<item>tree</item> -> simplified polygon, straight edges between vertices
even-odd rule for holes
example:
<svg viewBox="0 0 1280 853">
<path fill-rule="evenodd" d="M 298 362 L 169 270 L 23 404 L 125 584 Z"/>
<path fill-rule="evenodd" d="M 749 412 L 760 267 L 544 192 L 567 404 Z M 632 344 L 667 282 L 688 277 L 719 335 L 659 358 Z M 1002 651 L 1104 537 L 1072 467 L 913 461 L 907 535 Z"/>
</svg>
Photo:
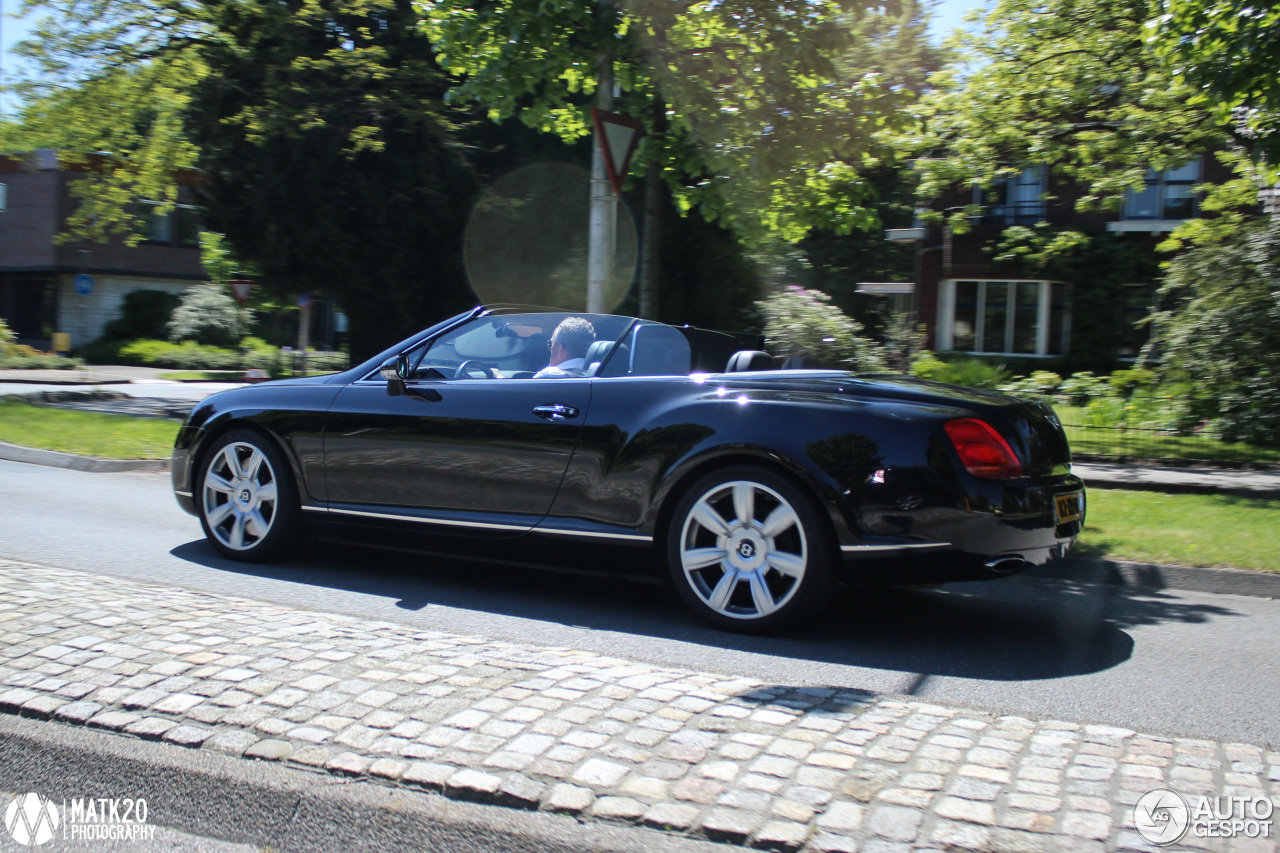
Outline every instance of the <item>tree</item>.
<svg viewBox="0 0 1280 853">
<path fill-rule="evenodd" d="M 408 0 L 329 0 L 304 4 L 228 4 L 215 17 L 216 33 L 199 50 L 208 72 L 193 89 L 185 123 L 205 177 L 200 192 L 212 226 L 222 231 L 238 256 L 254 259 L 267 283 L 291 293 L 320 290 L 338 295 L 351 319 L 352 355 L 365 356 L 422 326 L 474 304 L 462 267 L 461 242 L 466 209 L 477 184 L 442 99 L 449 84 L 436 67 L 433 51 Z"/>
<path fill-rule="evenodd" d="M 954 186 L 989 186 L 1030 166 L 1042 165 L 1085 189 L 1080 207 L 1117 206 L 1127 189 L 1141 187 L 1148 169 L 1174 168 L 1195 155 L 1231 144 L 1250 145 L 1251 139 L 1195 98 L 1195 91 L 1145 45 L 1146 6 L 1125 0 L 1000 0 L 982 17 L 981 26 L 961 39 L 974 68 L 967 76 L 954 70 L 936 79 L 937 87 L 918 105 L 918 129 L 897 139 L 901 147 L 918 156 L 922 198 L 934 198 Z M 963 212 L 955 214 L 955 227 L 964 228 Z"/>
<path fill-rule="evenodd" d="M 1162 292 L 1168 307 L 1155 317 L 1157 337 L 1166 372 L 1191 384 L 1194 396 L 1194 410 L 1218 418 L 1224 439 L 1280 446 L 1280 221 L 1266 216 L 1251 222 L 1219 241 L 1193 247 L 1173 258 Z"/>
<path fill-rule="evenodd" d="M 192 287 L 183 296 L 166 327 L 169 338 L 174 341 L 192 340 L 202 344 L 225 347 L 236 346 L 248 331 L 249 323 L 248 312 L 238 306 L 224 286 L 218 283 L 206 282 Z"/>
<path fill-rule="evenodd" d="M 884 369 L 882 358 L 875 343 L 864 336 L 861 324 L 843 314 L 826 294 L 797 287 L 790 287 L 757 304 L 765 320 L 765 338 L 777 356 L 808 356 L 819 360 L 824 366 L 872 373 Z"/>
<path fill-rule="evenodd" d="M 206 73 L 196 50 L 211 31 L 205 4 L 174 0 L 24 0 L 21 13 L 46 12 L 30 36 L 14 50 L 32 62 L 35 70 L 12 86 L 23 99 L 18 121 L 0 125 L 0 144 L 11 151 L 51 148 L 57 150 L 64 165 L 83 167 L 85 179 L 72 185 L 79 204 L 68 220 L 69 236 L 100 240 L 116 236 L 135 243 L 141 235 L 132 203 L 141 198 L 171 203 L 177 199 L 176 173 L 195 164 L 196 150 L 181 133 L 190 83 Z"/>
<path fill-rule="evenodd" d="M 898 123 L 940 58 L 925 38 L 923 13 L 917 0 L 891 4 L 798 0 L 679 4 L 645 0 L 623 6 L 585 0 L 499 0 L 477 4 L 464 0 L 419 1 L 446 70 L 464 79 L 454 96 L 485 104 L 492 119 L 516 116 L 531 126 L 573 140 L 588 134 L 587 106 L 596 85 L 598 61 L 609 55 L 622 93 L 615 109 L 644 121 L 647 137 L 636 164 L 647 173 L 647 193 L 665 188 L 683 213 L 696 210 L 704 219 L 731 227 L 750 241 L 772 232 L 796 240 L 817 224 L 845 233 L 878 224 L 866 203 L 873 195 L 859 173 L 880 154 L 874 134 Z M 644 233 L 652 248 L 662 204 L 647 199 Z"/>
<path fill-rule="evenodd" d="M 22 49 L 39 71 L 19 86 L 27 101 L 18 131 L 1 140 L 10 149 L 51 146 L 86 167 L 86 180 L 75 182 L 80 202 L 70 224 L 76 237 L 137 239 L 132 203 L 140 197 L 171 202 L 176 198 L 175 172 L 197 166 L 203 170 L 201 197 L 208 223 L 224 233 L 235 255 L 260 267 L 266 287 L 281 295 L 317 290 L 338 294 L 351 317 L 352 354 L 361 355 L 472 300 L 460 268 L 460 228 L 474 182 L 441 101 L 447 86 L 409 0 L 287 0 L 277 3 L 200 0 L 28 0 L 25 10 L 43 8 L 50 13 Z"/>
<path fill-rule="evenodd" d="M 1252 0 L 1162 0 L 1158 5 L 1160 14 L 1149 23 L 1149 39 L 1158 56 L 1167 61 L 1196 92 L 1196 100 L 1213 108 L 1225 119 L 1233 119 L 1257 139 L 1252 146 L 1258 154 L 1267 156 L 1274 170 L 1280 163 L 1280 78 L 1275 71 L 1280 67 L 1280 7 Z"/>
</svg>

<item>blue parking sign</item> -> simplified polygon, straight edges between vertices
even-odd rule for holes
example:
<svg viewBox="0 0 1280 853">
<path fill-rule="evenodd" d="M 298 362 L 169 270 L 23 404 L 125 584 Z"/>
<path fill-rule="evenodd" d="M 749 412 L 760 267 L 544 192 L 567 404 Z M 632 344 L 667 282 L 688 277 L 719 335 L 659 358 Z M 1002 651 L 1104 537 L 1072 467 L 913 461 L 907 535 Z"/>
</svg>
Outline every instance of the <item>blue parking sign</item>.
<svg viewBox="0 0 1280 853">
<path fill-rule="evenodd" d="M 73 287 L 77 295 L 82 296 L 88 296 L 93 292 L 95 283 L 93 276 L 86 274 L 77 274 L 73 280 Z"/>
</svg>

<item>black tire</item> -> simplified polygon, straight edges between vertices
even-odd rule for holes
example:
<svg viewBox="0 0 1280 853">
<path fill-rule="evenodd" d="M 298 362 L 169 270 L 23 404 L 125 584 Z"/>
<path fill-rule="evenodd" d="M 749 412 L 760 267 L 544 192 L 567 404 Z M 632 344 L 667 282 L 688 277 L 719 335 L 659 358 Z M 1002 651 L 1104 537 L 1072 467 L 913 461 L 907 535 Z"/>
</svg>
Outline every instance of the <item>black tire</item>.
<svg viewBox="0 0 1280 853">
<path fill-rule="evenodd" d="M 195 492 L 197 512 L 207 539 L 220 554 L 231 559 L 248 562 L 271 562 L 287 556 L 298 542 L 302 525 L 297 489 L 288 460 L 274 442 L 257 431 L 236 428 L 219 437 L 201 458 Z"/>
<path fill-rule="evenodd" d="M 699 616 L 719 628 L 742 633 L 770 633 L 789 626 L 813 614 L 829 600 L 835 574 L 834 538 L 815 498 L 783 476 L 752 464 L 716 470 L 697 480 L 683 495 L 672 514 L 666 537 L 667 560 L 672 581 L 685 604 Z"/>
</svg>

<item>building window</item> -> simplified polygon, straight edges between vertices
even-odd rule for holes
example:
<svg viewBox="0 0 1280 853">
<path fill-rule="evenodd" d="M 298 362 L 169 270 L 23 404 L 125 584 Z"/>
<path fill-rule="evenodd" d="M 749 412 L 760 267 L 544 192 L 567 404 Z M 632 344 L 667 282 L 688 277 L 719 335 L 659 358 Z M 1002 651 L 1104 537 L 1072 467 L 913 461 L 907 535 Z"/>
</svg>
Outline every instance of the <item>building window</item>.
<svg viewBox="0 0 1280 853">
<path fill-rule="evenodd" d="M 1044 198 L 1047 191 L 1047 170 L 1042 166 L 1034 166 L 1000 180 L 989 189 L 975 188 L 974 202 L 984 207 L 983 221 L 992 224 L 1006 225 L 1021 224 L 1033 224 L 1043 220 L 1047 214 L 1047 203 Z"/>
<path fill-rule="evenodd" d="M 1068 287 L 1063 283 L 1043 281 L 1000 281 L 948 280 L 941 283 L 940 290 L 937 344 L 939 350 L 1012 355 L 1045 356 L 1065 354 L 1069 337 L 1070 310 Z"/>
<path fill-rule="evenodd" d="M 188 247 L 198 246 L 201 227 L 198 209 L 190 205 L 173 205 L 167 212 L 161 213 L 162 203 L 153 201 L 143 201 L 142 237 L 149 242 Z"/>
<path fill-rule="evenodd" d="M 1128 190 L 1122 216 L 1123 220 L 1178 220 L 1194 217 L 1197 211 L 1196 199 L 1193 191 L 1194 185 L 1200 181 L 1200 165 L 1197 159 L 1176 168 L 1159 171 L 1151 169 L 1147 171 L 1144 187 L 1140 190 Z"/>
</svg>

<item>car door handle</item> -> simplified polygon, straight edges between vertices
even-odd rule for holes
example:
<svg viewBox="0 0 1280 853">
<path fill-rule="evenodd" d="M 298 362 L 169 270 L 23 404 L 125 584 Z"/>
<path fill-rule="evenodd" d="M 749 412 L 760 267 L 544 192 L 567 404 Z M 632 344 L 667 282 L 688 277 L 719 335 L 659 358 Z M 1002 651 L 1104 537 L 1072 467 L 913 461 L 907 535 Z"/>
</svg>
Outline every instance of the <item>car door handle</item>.
<svg viewBox="0 0 1280 853">
<path fill-rule="evenodd" d="M 575 407 L 558 404 L 537 406 L 532 409 L 533 413 L 547 420 L 555 422 L 562 421 L 568 418 L 573 418 L 578 416 L 579 410 Z"/>
</svg>

